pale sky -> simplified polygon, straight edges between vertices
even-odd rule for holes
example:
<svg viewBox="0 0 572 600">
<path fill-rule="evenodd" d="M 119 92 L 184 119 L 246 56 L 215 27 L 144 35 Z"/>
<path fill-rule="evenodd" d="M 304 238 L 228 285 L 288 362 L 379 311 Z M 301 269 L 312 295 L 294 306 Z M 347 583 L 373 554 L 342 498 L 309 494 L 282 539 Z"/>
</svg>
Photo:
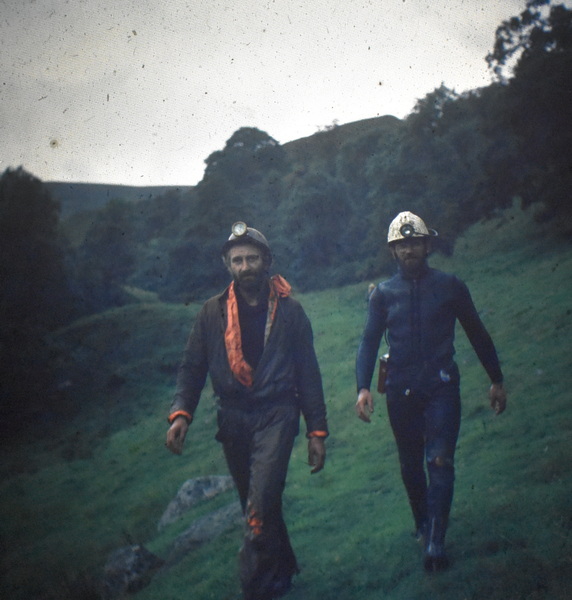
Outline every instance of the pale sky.
<svg viewBox="0 0 572 600">
<path fill-rule="evenodd" d="M 507 18 L 518 14 L 526 7 L 523 0 L 226 0 L 0 0 L 0 169 L 21 166 L 44 181 L 91 182 L 136 185 L 193 185 L 203 177 L 205 159 L 242 126 L 257 127 L 282 143 L 310 135 L 336 121 L 341 124 L 388 114 L 402 118 L 411 112 L 417 101 L 442 83 L 458 92 L 488 85 L 492 81 L 484 58 L 493 46 L 496 27 Z"/>
</svg>

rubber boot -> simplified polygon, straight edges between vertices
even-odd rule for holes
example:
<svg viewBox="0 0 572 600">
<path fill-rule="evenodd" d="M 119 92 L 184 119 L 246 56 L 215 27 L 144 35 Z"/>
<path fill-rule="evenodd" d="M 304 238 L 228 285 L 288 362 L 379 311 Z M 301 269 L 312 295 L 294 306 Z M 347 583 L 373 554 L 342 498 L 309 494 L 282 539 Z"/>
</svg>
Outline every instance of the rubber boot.
<svg viewBox="0 0 572 600">
<path fill-rule="evenodd" d="M 410 505 L 414 519 L 415 525 L 415 536 L 416 540 L 424 545 L 424 541 L 427 533 L 427 492 L 426 488 L 422 488 L 421 493 L 418 489 L 412 490 L 407 489 Z"/>
<path fill-rule="evenodd" d="M 423 497 L 422 502 L 417 504 L 417 506 L 412 506 L 416 529 L 416 540 L 421 543 L 425 544 L 425 540 L 427 536 L 428 530 L 428 524 L 426 503 L 426 499 L 427 498 Z"/>
<path fill-rule="evenodd" d="M 445 537 L 447 526 L 447 519 L 443 518 L 431 518 L 428 523 L 425 548 L 424 567 L 427 572 L 438 572 L 447 569 L 449 565 L 449 561 L 445 551 Z"/>
<path fill-rule="evenodd" d="M 424 547 L 425 547 L 426 543 L 428 527 L 427 519 L 419 522 L 416 522 L 416 526 L 415 537 L 416 541 Z"/>
</svg>

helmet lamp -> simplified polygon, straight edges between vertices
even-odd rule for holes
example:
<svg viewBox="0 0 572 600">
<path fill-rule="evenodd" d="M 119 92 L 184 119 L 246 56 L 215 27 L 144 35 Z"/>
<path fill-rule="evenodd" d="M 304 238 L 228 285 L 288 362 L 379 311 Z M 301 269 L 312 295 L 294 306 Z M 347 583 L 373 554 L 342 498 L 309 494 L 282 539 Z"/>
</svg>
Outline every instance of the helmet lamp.
<svg viewBox="0 0 572 600">
<path fill-rule="evenodd" d="M 244 222 L 240 221 L 233 223 L 231 230 L 232 234 L 236 237 L 241 237 L 247 233 L 247 226 Z"/>
<path fill-rule="evenodd" d="M 412 237 L 415 233 L 415 229 L 412 224 L 406 223 L 400 228 L 400 232 L 403 237 L 403 238 L 407 238 Z"/>
</svg>

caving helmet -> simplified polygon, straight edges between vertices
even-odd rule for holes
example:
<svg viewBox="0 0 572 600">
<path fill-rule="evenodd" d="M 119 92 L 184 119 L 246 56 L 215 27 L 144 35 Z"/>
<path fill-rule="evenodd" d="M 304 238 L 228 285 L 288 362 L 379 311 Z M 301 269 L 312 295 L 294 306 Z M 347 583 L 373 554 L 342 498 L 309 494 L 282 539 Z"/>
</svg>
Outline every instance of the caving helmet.
<svg viewBox="0 0 572 600">
<path fill-rule="evenodd" d="M 248 227 L 243 221 L 238 221 L 233 224 L 231 230 L 231 235 L 222 247 L 222 255 L 225 256 L 231 247 L 241 244 L 252 244 L 260 248 L 269 262 L 273 261 L 270 246 L 265 236 L 259 231 L 251 227 Z"/>
<path fill-rule="evenodd" d="M 389 227 L 388 234 L 388 244 L 389 244 L 413 237 L 436 237 L 438 234 L 436 230 L 428 228 L 420 217 L 408 211 L 405 211 L 400 213 L 394 218 Z"/>
</svg>

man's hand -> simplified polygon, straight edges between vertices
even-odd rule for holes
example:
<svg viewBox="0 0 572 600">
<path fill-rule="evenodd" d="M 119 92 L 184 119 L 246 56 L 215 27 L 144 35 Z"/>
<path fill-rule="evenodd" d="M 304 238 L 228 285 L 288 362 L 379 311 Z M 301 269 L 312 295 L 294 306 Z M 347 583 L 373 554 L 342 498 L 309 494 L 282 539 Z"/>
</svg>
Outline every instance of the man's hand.
<svg viewBox="0 0 572 600">
<path fill-rule="evenodd" d="M 326 451 L 324 439 L 319 437 L 310 437 L 308 444 L 308 463 L 312 468 L 311 473 L 313 474 L 321 471 L 324 467 L 326 456 Z"/>
<path fill-rule="evenodd" d="M 179 455 L 182 454 L 183 446 L 189 425 L 187 421 L 183 416 L 179 416 L 172 423 L 167 433 L 167 438 L 166 445 L 169 450 L 175 454 Z"/>
<path fill-rule="evenodd" d="M 357 415 L 361 420 L 367 423 L 372 422 L 370 417 L 374 410 L 374 404 L 372 395 L 370 391 L 364 388 L 359 391 L 357 402 L 355 406 Z"/>
<path fill-rule="evenodd" d="M 506 409 L 507 399 L 507 395 L 502 383 L 493 383 L 490 387 L 489 392 L 489 396 L 491 407 L 495 412 L 496 416 L 500 414 Z"/>
</svg>

